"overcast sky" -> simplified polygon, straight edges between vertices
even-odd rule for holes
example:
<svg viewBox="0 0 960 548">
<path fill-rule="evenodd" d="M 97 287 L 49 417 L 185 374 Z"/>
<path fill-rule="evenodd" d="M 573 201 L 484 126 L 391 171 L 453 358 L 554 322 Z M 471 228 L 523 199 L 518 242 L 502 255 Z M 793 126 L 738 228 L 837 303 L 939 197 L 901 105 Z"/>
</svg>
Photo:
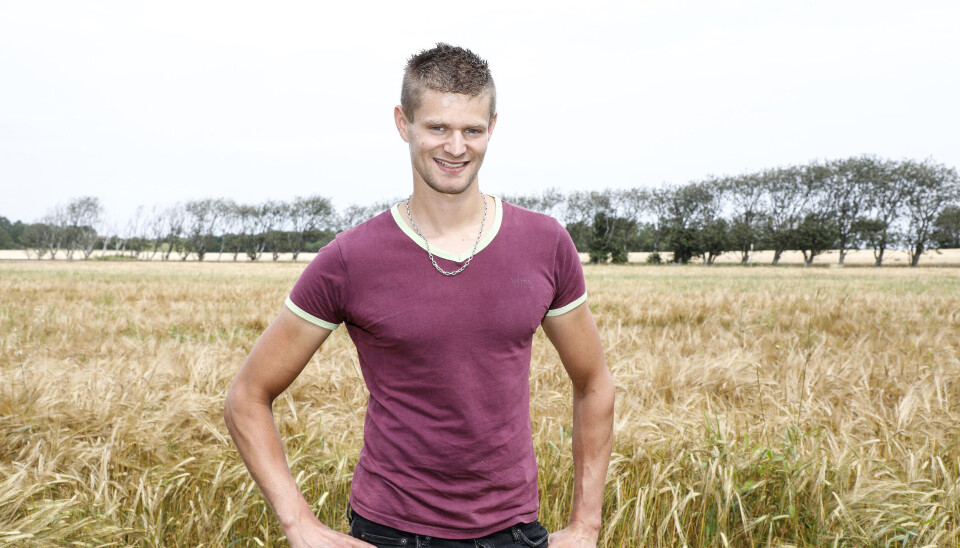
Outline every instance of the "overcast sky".
<svg viewBox="0 0 960 548">
<path fill-rule="evenodd" d="M 99 196 L 113 225 L 122 225 L 135 208 L 205 197 L 227 197 L 244 203 L 321 193 L 340 207 L 407 195 L 412 187 L 408 153 L 393 124 L 403 66 L 409 55 L 442 40 L 469 48 L 488 60 L 497 83 L 499 120 L 480 177 L 483 190 L 494 193 L 532 193 L 551 186 L 566 190 L 650 186 L 866 153 L 892 158 L 930 158 L 960 168 L 960 2 L 816 1 L 567 2 L 558 1 L 414 2 L 38 2 L 0 0 L 0 215 L 31 222 L 74 196 Z"/>
</svg>

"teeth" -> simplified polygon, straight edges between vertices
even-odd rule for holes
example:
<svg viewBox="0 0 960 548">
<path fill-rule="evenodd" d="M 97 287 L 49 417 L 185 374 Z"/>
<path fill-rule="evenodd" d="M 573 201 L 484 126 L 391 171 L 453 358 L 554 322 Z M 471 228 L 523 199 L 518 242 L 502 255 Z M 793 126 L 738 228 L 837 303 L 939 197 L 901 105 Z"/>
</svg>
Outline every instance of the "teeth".
<svg viewBox="0 0 960 548">
<path fill-rule="evenodd" d="M 446 167 L 451 168 L 457 168 L 462 166 L 466 163 L 465 162 L 455 163 L 450 163 L 439 159 L 435 159 L 437 162 Z"/>
</svg>

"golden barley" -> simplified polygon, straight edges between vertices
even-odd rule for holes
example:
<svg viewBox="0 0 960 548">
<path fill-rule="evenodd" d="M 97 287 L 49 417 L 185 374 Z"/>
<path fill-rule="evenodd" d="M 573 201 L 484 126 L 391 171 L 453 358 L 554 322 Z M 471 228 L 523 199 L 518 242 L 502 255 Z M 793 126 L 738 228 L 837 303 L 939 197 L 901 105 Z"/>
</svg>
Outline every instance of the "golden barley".
<svg viewBox="0 0 960 548">
<path fill-rule="evenodd" d="M 587 267 L 590 298 L 617 387 L 616 440 L 605 499 L 603 546 L 947 546 L 960 544 L 960 280 L 956 269 L 839 269 L 629 266 Z M 0 546 L 271 546 L 281 544 L 282 532 L 242 465 L 221 421 L 222 396 L 259 334 L 275 315 L 304 264 L 268 264 L 3 262 L 0 271 Z M 274 408 L 293 472 L 322 520 L 343 529 L 345 503 L 361 437 L 365 395 L 354 350 L 344 330 L 338 330 Z M 540 462 L 541 519 L 551 528 L 563 525 L 572 496 L 569 385 L 550 344 L 538 333 L 531 367 L 532 421 Z"/>
</svg>

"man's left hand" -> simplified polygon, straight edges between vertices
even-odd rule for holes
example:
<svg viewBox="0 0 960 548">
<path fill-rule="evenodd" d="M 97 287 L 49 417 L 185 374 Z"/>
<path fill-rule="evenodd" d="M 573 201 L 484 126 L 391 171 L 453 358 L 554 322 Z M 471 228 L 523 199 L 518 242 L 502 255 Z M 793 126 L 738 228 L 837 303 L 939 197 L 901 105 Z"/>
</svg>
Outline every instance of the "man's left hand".
<svg viewBox="0 0 960 548">
<path fill-rule="evenodd" d="M 596 548 L 598 540 L 598 532 L 592 533 L 576 526 L 571 525 L 564 529 L 550 534 L 548 542 L 550 548 Z"/>
</svg>

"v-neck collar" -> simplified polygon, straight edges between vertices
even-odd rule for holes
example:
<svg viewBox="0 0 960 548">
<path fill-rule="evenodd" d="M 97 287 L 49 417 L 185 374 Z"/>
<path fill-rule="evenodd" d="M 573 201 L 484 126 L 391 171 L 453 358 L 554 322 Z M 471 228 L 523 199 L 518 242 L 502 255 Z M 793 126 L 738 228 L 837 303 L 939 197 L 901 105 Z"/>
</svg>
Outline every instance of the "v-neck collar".
<svg viewBox="0 0 960 548">
<path fill-rule="evenodd" d="M 501 199 L 497 196 L 493 196 L 495 204 L 495 211 L 492 228 L 487 234 L 483 236 L 476 248 L 476 253 L 478 253 L 490 244 L 499 232 L 502 223 L 503 209 Z M 425 250 L 427 249 L 427 242 L 413 230 L 407 223 L 404 216 L 400 213 L 400 208 L 405 202 L 401 202 L 392 206 L 390 210 L 394 220 L 400 229 L 419 246 Z M 431 245 L 429 250 L 434 256 L 455 262 L 462 262 L 468 259 L 473 251 L 469 250 L 462 254 L 456 254 L 448 252 Z"/>
</svg>

